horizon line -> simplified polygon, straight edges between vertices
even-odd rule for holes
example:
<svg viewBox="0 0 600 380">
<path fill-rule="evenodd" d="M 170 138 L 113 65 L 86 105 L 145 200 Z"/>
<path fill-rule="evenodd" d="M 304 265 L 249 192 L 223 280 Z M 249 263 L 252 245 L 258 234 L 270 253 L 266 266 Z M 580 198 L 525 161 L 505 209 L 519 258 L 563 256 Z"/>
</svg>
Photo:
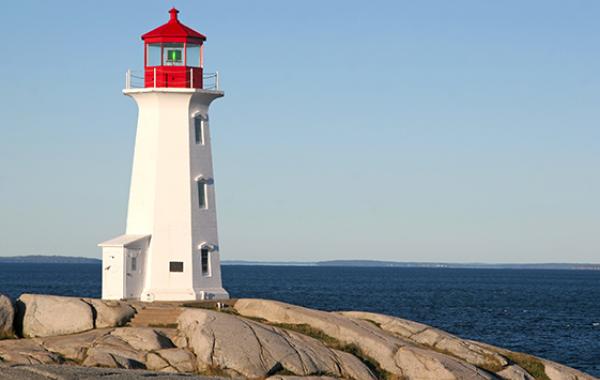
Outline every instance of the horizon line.
<svg viewBox="0 0 600 380">
<path fill-rule="evenodd" d="M 280 264 L 286 264 L 307 265 L 323 263 L 351 262 L 402 264 L 435 265 L 492 265 L 496 266 L 507 265 L 517 266 L 522 265 L 572 265 L 595 266 L 600 266 L 600 262 L 596 263 L 590 262 L 561 262 L 557 261 L 553 262 L 489 262 L 471 261 L 467 262 L 457 261 L 415 261 L 411 260 L 403 261 L 384 259 L 350 259 L 339 258 L 335 259 L 313 260 L 305 261 L 292 259 L 283 261 L 271 260 L 261 260 L 231 259 L 221 260 L 222 263 L 229 263 L 231 262 L 265 264 L 273 263 Z M 92 257 L 49 254 L 28 254 L 26 255 L 18 255 L 6 256 L 0 255 L 0 260 L 7 259 L 31 258 L 38 257 L 57 258 L 101 261 L 101 257 Z"/>
</svg>

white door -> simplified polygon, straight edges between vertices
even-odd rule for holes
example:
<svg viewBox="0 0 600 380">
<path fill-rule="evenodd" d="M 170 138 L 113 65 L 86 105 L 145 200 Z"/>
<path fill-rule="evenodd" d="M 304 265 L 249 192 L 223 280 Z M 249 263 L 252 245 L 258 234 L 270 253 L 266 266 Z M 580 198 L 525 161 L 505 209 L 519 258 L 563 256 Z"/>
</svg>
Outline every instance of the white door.
<svg viewBox="0 0 600 380">
<path fill-rule="evenodd" d="M 119 249 L 113 248 L 103 252 L 103 290 L 102 299 L 108 299 L 119 300 L 124 298 L 124 279 L 123 256 L 123 249 Z"/>
</svg>

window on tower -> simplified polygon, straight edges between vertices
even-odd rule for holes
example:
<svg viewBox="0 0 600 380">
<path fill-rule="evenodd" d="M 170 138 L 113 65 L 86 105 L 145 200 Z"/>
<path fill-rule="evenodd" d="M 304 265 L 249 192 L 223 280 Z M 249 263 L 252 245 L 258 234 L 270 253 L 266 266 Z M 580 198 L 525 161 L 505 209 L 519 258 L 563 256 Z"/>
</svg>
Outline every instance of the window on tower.
<svg viewBox="0 0 600 380">
<path fill-rule="evenodd" d="M 205 127 L 206 117 L 205 119 L 202 115 L 198 115 L 194 117 L 194 127 L 195 143 L 198 144 L 204 145 L 205 141 L 204 139 Z"/>
<path fill-rule="evenodd" d="M 200 45 L 196 45 L 188 44 L 186 46 L 186 66 L 191 67 L 200 67 L 201 63 L 200 52 Z"/>
<path fill-rule="evenodd" d="M 201 251 L 201 265 L 202 275 L 205 276 L 209 276 L 210 274 L 209 255 L 210 251 L 206 248 L 202 248 Z"/>
<path fill-rule="evenodd" d="M 198 196 L 199 206 L 202 210 L 207 208 L 207 181 L 203 179 L 199 179 L 197 182 Z"/>
<path fill-rule="evenodd" d="M 183 57 L 183 44 L 164 44 L 163 47 L 163 65 L 174 66 L 181 66 L 184 64 Z"/>
<path fill-rule="evenodd" d="M 159 44 L 149 44 L 147 47 L 147 66 L 160 66 L 161 64 L 161 45 Z"/>
</svg>

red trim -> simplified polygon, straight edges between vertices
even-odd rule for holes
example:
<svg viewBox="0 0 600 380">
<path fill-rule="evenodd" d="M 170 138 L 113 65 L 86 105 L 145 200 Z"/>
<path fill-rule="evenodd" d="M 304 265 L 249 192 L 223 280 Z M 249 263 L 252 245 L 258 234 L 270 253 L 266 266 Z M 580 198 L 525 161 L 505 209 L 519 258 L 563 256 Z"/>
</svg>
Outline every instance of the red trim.
<svg viewBox="0 0 600 380">
<path fill-rule="evenodd" d="M 163 88 L 203 88 L 203 69 L 195 67 L 175 66 L 158 66 L 154 67 L 145 67 L 144 83 L 146 88 L 150 88 L 154 87 L 154 69 L 156 69 L 156 87 Z M 190 87 L 191 74 L 193 70 L 193 82 Z"/>
<path fill-rule="evenodd" d="M 192 38 L 184 37 L 172 37 L 162 36 L 164 37 L 159 37 L 141 38 L 147 43 L 181 43 L 188 42 L 201 45 L 205 40 L 205 39 Z"/>
</svg>

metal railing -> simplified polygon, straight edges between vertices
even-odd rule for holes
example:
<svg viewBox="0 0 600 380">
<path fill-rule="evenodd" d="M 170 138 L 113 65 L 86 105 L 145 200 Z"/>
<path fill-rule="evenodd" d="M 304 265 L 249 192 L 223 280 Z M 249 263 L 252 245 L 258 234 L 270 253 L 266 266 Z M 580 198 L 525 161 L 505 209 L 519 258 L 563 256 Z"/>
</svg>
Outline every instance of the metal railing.
<svg viewBox="0 0 600 380">
<path fill-rule="evenodd" d="M 145 75 L 144 71 L 136 71 L 128 69 L 125 76 L 125 89 L 145 88 Z M 217 71 L 213 73 L 203 73 L 202 89 L 209 90 L 214 90 L 218 91 L 220 89 L 219 72 Z M 194 88 L 194 79 L 193 75 L 194 71 L 190 69 L 190 78 L 180 82 L 174 81 L 169 81 L 170 87 L 183 88 Z M 153 76 L 152 80 L 153 88 L 157 88 L 156 84 L 157 82 L 157 69 L 153 68 Z"/>
</svg>

